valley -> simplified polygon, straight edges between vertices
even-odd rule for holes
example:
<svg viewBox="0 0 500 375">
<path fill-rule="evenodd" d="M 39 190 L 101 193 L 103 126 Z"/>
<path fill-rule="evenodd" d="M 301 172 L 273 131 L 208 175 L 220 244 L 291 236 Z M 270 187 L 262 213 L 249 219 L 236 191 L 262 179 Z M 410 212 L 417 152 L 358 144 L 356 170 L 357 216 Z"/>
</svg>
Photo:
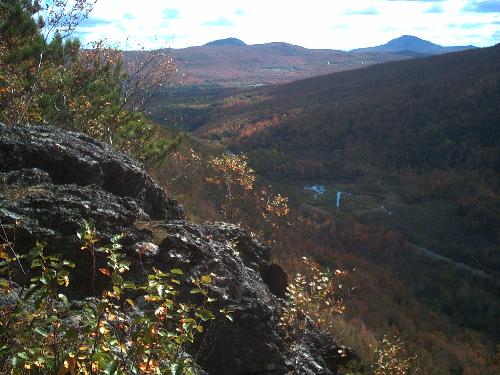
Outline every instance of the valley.
<svg viewBox="0 0 500 375">
<path fill-rule="evenodd" d="M 181 131 L 186 131 L 199 142 L 235 153 L 244 152 L 264 183 L 272 185 L 289 196 L 292 207 L 317 226 L 328 228 L 331 234 L 311 232 L 285 242 L 291 251 L 304 242 L 316 248 L 304 251 L 325 265 L 342 264 L 363 270 L 364 276 L 354 276 L 358 283 L 377 295 L 384 294 L 384 304 L 391 307 L 368 320 L 362 306 L 373 308 L 376 301 L 364 297 L 355 297 L 347 322 L 362 318 L 371 330 L 378 333 L 394 310 L 398 312 L 393 325 L 403 332 L 408 325 L 426 325 L 427 314 L 437 314 L 452 337 L 458 326 L 477 333 L 490 345 L 497 345 L 500 335 L 495 318 L 500 312 L 500 303 L 496 297 L 500 288 L 500 209 L 498 205 L 500 190 L 500 136 L 498 103 L 500 99 L 500 46 L 389 63 L 281 84 L 248 88 L 187 86 L 153 99 L 150 110 L 155 120 Z M 381 278 L 381 274 L 392 279 L 391 283 L 401 283 L 397 293 L 366 286 L 368 278 Z M 413 309 L 418 305 L 422 315 L 408 323 L 409 306 L 403 307 L 393 293 L 405 295 Z M 415 347 L 422 345 L 422 336 L 406 336 Z M 444 358 L 460 349 L 442 348 Z M 328 247 L 336 249 L 328 254 Z M 287 250 L 279 248 L 279 255 Z"/>
<path fill-rule="evenodd" d="M 248 153 L 253 168 L 274 183 L 287 187 L 299 180 L 302 185 L 320 180 L 342 186 L 346 191 L 371 193 L 363 199 L 368 206 L 380 204 L 374 195 L 382 196 L 391 213 L 360 206 L 350 211 L 360 212 L 360 220 L 390 228 L 397 228 L 418 245 L 434 249 L 442 255 L 498 275 L 499 259 L 496 229 L 499 224 L 497 203 L 499 156 L 499 113 L 495 105 L 499 99 L 499 46 L 485 49 L 388 64 L 281 85 L 246 90 L 228 89 L 194 89 L 173 93 L 170 100 L 160 97 L 153 101 L 152 114 L 157 120 L 166 119 L 169 125 L 193 133 L 196 137 L 228 147 L 231 151 Z M 331 211 L 334 198 L 322 197 L 312 204 Z M 333 214 L 346 214 L 341 210 Z"/>
<path fill-rule="evenodd" d="M 499 7 L 495 2 L 439 0 L 291 3 L 232 1 L 224 4 L 171 2 L 9 0 L 0 2 L 0 373 L 12 374 L 321 375 L 498 375 L 500 371 L 500 61 Z"/>
</svg>

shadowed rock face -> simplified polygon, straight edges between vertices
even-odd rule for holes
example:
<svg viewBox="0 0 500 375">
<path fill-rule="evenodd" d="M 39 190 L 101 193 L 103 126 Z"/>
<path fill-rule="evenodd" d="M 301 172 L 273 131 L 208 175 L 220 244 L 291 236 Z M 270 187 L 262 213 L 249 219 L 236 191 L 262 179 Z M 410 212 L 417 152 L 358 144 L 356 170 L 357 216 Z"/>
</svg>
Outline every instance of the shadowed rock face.
<svg viewBox="0 0 500 375">
<path fill-rule="evenodd" d="M 78 133 L 61 131 L 52 127 L 20 126 L 10 128 L 0 125 L 0 171 L 5 172 L 29 168 L 37 168 L 47 173 L 55 184 L 73 184 L 81 186 L 96 186 L 119 197 L 126 197 L 134 199 L 150 218 L 155 220 L 170 219 L 181 219 L 183 215 L 182 207 L 167 197 L 165 193 L 147 174 L 139 164 L 124 154 L 115 151 L 108 145 L 97 141 L 85 135 Z"/>
<path fill-rule="evenodd" d="M 279 373 L 286 369 L 286 350 L 276 329 L 279 318 L 280 301 L 263 280 L 271 270 L 270 249 L 257 242 L 238 226 L 222 223 L 196 225 L 182 221 L 166 223 L 158 223 L 155 232 L 160 227 L 166 235 L 159 245 L 159 251 L 149 260 L 153 265 L 189 270 L 189 275 L 196 276 L 213 273 L 216 281 L 210 293 L 217 299 L 215 311 L 225 306 L 235 307 L 234 323 L 227 322 L 222 319 L 216 321 L 215 326 L 210 329 L 206 344 L 199 348 L 199 358 L 203 358 L 204 365 L 208 368 L 218 370 L 210 372 L 216 374 L 255 374 L 273 370 Z M 286 275 L 279 267 L 275 272 L 278 277 L 282 277 L 286 287 Z M 276 293 L 282 294 L 285 290 L 275 290 Z"/>
<path fill-rule="evenodd" d="M 210 374 L 285 374 L 297 358 L 283 340 L 277 325 L 288 278 L 281 267 L 271 262 L 270 248 L 261 244 L 238 226 L 222 223 L 196 225 L 183 220 L 183 208 L 165 193 L 136 162 L 108 146 L 76 133 L 68 133 L 55 128 L 30 126 L 7 128 L 0 124 L 0 221 L 9 238 L 15 238 L 17 252 L 27 252 L 38 239 L 47 242 L 47 251 L 62 253 L 65 258 L 75 261 L 78 265 L 71 277 L 73 289 L 69 292 L 74 299 L 94 293 L 90 286 L 91 264 L 90 256 L 80 250 L 80 241 L 75 234 L 84 220 L 93 220 L 104 243 L 114 234 L 125 233 L 124 250 L 133 261 L 129 277 L 137 280 L 144 277 L 143 269 L 154 266 L 161 269 L 182 268 L 187 280 L 205 274 L 216 274 L 210 293 L 215 298 L 214 311 L 226 306 L 234 307 L 234 324 L 221 316 L 206 331 L 206 337 L 192 349 L 200 365 Z M 301 374 L 333 374 L 341 360 L 338 356 L 338 348 L 332 340 L 311 328 L 300 352 Z M 98 278 L 97 288 L 102 288 L 106 281 Z M 183 295 L 187 298 L 194 298 L 185 287 Z M 142 255 L 139 263 L 138 249 L 148 249 Z M 103 266 L 103 259 L 97 259 L 97 267 Z"/>
</svg>

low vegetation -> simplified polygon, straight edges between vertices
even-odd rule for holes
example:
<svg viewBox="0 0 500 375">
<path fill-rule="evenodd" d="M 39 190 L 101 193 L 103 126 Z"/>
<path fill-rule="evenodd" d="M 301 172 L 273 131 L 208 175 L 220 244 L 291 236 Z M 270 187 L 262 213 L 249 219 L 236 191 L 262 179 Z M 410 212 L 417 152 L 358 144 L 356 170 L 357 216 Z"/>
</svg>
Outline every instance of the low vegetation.
<svg viewBox="0 0 500 375">
<path fill-rule="evenodd" d="M 87 222 L 79 234 L 85 256 L 95 260 L 96 256 L 106 256 L 107 262 L 106 267 L 93 270 L 94 274 L 89 276 L 95 295 L 80 301 L 70 301 L 64 291 L 70 285 L 72 269 L 77 265 L 64 259 L 59 255 L 46 255 L 43 244 L 38 242 L 25 258 L 17 254 L 13 243 L 3 242 L 0 247 L 1 292 L 2 308 L 0 315 L 0 369 L 2 373 L 25 374 L 197 374 L 197 367 L 187 348 L 204 329 L 204 324 L 215 317 L 209 306 L 215 300 L 209 296 L 208 287 L 213 281 L 212 275 L 203 275 L 192 281 L 192 292 L 203 297 L 198 305 L 179 298 L 180 285 L 185 282 L 182 270 L 176 268 L 167 273 L 154 268 L 143 277 L 147 280 L 143 283 L 127 280 L 123 275 L 129 270 L 130 262 L 121 251 L 120 241 L 122 236 L 115 236 L 109 246 L 96 246 L 99 240 L 92 225 Z M 109 279 L 107 287 L 99 293 L 95 284 L 97 271 Z M 28 282 L 24 285 L 17 285 L 13 280 L 13 274 L 22 272 Z M 29 269 L 24 269 L 22 264 L 30 264 Z M 224 310 L 227 317 L 232 317 Z"/>
</svg>

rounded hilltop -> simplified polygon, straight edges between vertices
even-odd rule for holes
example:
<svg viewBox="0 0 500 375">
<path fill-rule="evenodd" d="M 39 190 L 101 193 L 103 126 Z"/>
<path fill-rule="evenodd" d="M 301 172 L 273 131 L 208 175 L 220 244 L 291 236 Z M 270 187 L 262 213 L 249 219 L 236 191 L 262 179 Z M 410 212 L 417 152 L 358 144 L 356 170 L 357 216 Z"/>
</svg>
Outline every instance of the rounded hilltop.
<svg viewBox="0 0 500 375">
<path fill-rule="evenodd" d="M 204 46 L 246 46 L 246 43 L 239 39 L 235 38 L 224 38 L 226 39 L 221 39 L 210 42 L 205 44 Z"/>
</svg>

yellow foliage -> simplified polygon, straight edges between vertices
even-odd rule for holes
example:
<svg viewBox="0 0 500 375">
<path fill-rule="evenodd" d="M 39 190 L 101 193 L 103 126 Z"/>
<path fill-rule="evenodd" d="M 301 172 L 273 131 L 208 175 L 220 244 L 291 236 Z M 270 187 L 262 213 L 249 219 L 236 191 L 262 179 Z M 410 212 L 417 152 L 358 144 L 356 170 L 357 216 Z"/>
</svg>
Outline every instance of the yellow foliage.
<svg viewBox="0 0 500 375">
<path fill-rule="evenodd" d="M 380 341 L 376 353 L 376 359 L 374 365 L 374 375 L 406 375 L 417 374 L 418 370 L 415 367 L 416 356 L 408 356 L 405 349 L 404 345 L 397 336 L 390 340 L 388 336 L 384 336 Z"/>
</svg>

